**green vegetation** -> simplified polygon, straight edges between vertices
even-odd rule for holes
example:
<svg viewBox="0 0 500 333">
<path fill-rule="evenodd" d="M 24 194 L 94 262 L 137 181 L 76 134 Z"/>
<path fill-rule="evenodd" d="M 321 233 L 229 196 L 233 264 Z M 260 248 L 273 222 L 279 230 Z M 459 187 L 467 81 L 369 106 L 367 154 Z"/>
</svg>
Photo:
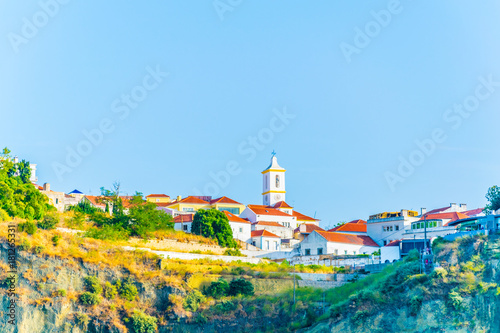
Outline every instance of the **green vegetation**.
<svg viewBox="0 0 500 333">
<path fill-rule="evenodd" d="M 500 209 L 500 188 L 497 186 L 493 186 L 488 189 L 486 196 L 486 198 L 489 202 L 485 207 L 484 211 L 486 214 L 490 214 L 495 211 L 499 209 Z"/>
<path fill-rule="evenodd" d="M 58 222 L 58 220 L 55 216 L 51 215 L 46 215 L 42 220 L 37 223 L 37 227 L 41 229 L 48 230 L 56 229 L 55 228 Z"/>
<path fill-rule="evenodd" d="M 129 277 L 123 281 L 123 284 L 119 279 L 116 283 L 116 286 L 121 297 L 129 301 L 133 301 L 137 295 L 138 293 L 137 287 L 135 285 L 131 277 Z"/>
<path fill-rule="evenodd" d="M 96 294 L 89 292 L 85 292 L 80 295 L 80 300 L 82 304 L 87 305 L 96 305 L 100 304 L 101 300 L 100 296 Z"/>
<path fill-rule="evenodd" d="M 201 303 L 207 302 L 205 297 L 201 292 L 197 290 L 194 290 L 189 293 L 188 294 L 184 300 L 183 305 L 184 309 L 195 312 L 196 311 L 197 311 Z"/>
<path fill-rule="evenodd" d="M 118 293 L 117 289 L 115 285 L 112 285 L 109 281 L 107 282 L 106 282 L 103 289 L 104 297 L 111 300 L 115 298 Z"/>
<path fill-rule="evenodd" d="M 233 296 L 241 295 L 246 296 L 250 296 L 254 295 L 254 288 L 251 282 L 241 278 L 233 280 L 229 283 L 229 286 L 228 295 Z"/>
<path fill-rule="evenodd" d="M 76 205 L 68 207 L 68 211 L 73 211 L 76 213 L 80 213 L 89 215 L 93 214 L 97 212 L 102 212 L 102 210 L 91 205 L 89 201 L 87 200 L 82 200 Z"/>
<path fill-rule="evenodd" d="M 91 293 L 100 294 L 102 293 L 103 289 L 98 278 L 95 276 L 86 276 L 84 280 L 85 289 Z"/>
<path fill-rule="evenodd" d="M 154 317 L 147 315 L 142 312 L 138 311 L 135 311 L 133 315 L 131 317 L 131 324 L 132 328 L 135 333 L 155 333 L 157 330 L 157 319 Z"/>
<path fill-rule="evenodd" d="M 213 282 L 206 288 L 205 293 L 208 296 L 215 298 L 220 298 L 224 296 L 227 296 L 229 291 L 229 283 L 223 278 L 219 278 L 218 280 Z"/>
<path fill-rule="evenodd" d="M 31 221 L 26 221 L 28 222 L 19 223 L 18 226 L 18 230 L 21 232 L 25 232 L 30 235 L 36 234 L 37 228 L 36 224 Z"/>
<path fill-rule="evenodd" d="M 31 171 L 29 162 L 23 160 L 18 163 L 14 163 L 10 155 L 10 151 L 5 147 L 0 155 L 0 209 L 5 212 L 11 217 L 17 217 L 24 218 L 28 220 L 41 220 L 49 210 L 56 209 L 48 204 L 48 198 L 37 189 L 30 181 Z M 6 220 L 4 213 L 0 216 L 2 220 Z"/>
<path fill-rule="evenodd" d="M 221 247 L 237 248 L 237 242 L 234 240 L 231 228 L 227 217 L 223 212 L 213 209 L 208 210 L 200 209 L 194 216 L 191 231 L 194 234 L 201 235 L 208 238 L 216 239 Z"/>
</svg>

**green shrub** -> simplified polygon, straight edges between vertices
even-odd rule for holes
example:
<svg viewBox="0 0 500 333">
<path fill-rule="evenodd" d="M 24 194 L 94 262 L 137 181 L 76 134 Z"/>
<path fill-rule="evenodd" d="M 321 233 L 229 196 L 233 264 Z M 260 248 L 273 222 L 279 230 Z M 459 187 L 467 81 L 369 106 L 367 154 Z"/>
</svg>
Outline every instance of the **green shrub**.
<svg viewBox="0 0 500 333">
<path fill-rule="evenodd" d="M 464 300 L 461 296 L 457 291 L 451 291 L 448 295 L 448 299 L 450 306 L 454 308 L 455 310 L 459 311 L 462 309 Z"/>
<path fill-rule="evenodd" d="M 20 242 L 19 246 L 18 244 L 18 249 L 21 251 L 27 251 L 31 248 L 31 244 L 30 243 L 27 239 L 23 238 Z"/>
<path fill-rule="evenodd" d="M 132 279 L 131 278 L 127 278 L 123 283 L 119 282 L 120 286 L 119 291 L 119 295 L 123 298 L 129 301 L 133 301 L 137 295 L 138 291 Z"/>
<path fill-rule="evenodd" d="M 34 252 L 32 253 L 38 254 L 42 253 L 45 249 L 45 247 L 41 245 L 36 245 L 38 246 L 34 246 L 32 250 Z"/>
<path fill-rule="evenodd" d="M 223 278 L 219 278 L 219 279 L 220 280 L 211 282 L 211 283 L 206 289 L 206 295 L 209 296 L 216 298 L 221 298 L 219 297 L 227 296 L 229 289 L 229 283 L 224 279 Z"/>
<path fill-rule="evenodd" d="M 62 237 L 60 235 L 56 235 L 51 238 L 53 239 L 51 239 L 55 247 L 56 246 L 57 246 L 59 242 Z"/>
<path fill-rule="evenodd" d="M 0 208 L 0 222 L 9 221 L 10 219 L 10 217 L 8 213 L 4 210 Z"/>
<path fill-rule="evenodd" d="M 134 333 L 155 333 L 157 330 L 157 318 L 144 314 L 143 312 L 135 311 L 133 315 L 130 318 L 131 325 Z"/>
<path fill-rule="evenodd" d="M 198 290 L 194 290 L 188 294 L 184 300 L 183 305 L 184 309 L 195 312 L 196 311 L 197 311 L 201 303 L 204 303 L 206 300 L 205 296 L 200 292 Z"/>
<path fill-rule="evenodd" d="M 98 294 L 98 295 L 102 293 L 103 290 L 99 280 L 96 276 L 88 276 L 84 278 L 84 283 L 86 290 L 92 293 Z"/>
<path fill-rule="evenodd" d="M 422 306 L 423 298 L 422 296 L 414 295 L 410 300 L 410 313 L 412 316 L 416 316 L 419 312 Z"/>
<path fill-rule="evenodd" d="M 28 221 L 27 222 L 21 223 L 18 224 L 18 230 L 21 232 L 25 232 L 29 234 L 29 235 L 33 235 L 37 231 L 37 227 L 34 222 Z"/>
<path fill-rule="evenodd" d="M 67 293 L 65 289 L 59 289 L 57 292 L 58 295 L 62 297 L 64 297 L 68 294 Z"/>
<path fill-rule="evenodd" d="M 50 230 L 54 229 L 58 222 L 58 220 L 55 216 L 51 215 L 46 215 L 43 219 L 43 220 L 38 222 L 37 224 L 38 228 L 46 230 Z"/>
<path fill-rule="evenodd" d="M 369 315 L 369 312 L 365 310 L 359 310 L 351 317 L 351 321 L 354 326 L 358 326 L 364 323 L 364 322 Z"/>
<path fill-rule="evenodd" d="M 216 312 L 220 314 L 228 313 L 234 311 L 237 307 L 237 305 L 232 302 L 228 300 L 217 304 L 215 307 Z"/>
<path fill-rule="evenodd" d="M 117 290 L 116 286 L 112 285 L 110 282 L 106 282 L 103 289 L 104 295 L 105 298 L 110 299 L 114 299 L 118 293 Z"/>
<path fill-rule="evenodd" d="M 100 304 L 101 300 L 100 296 L 96 294 L 89 292 L 84 292 L 84 293 L 80 295 L 80 300 L 82 304 L 87 305 L 96 305 Z"/>
<path fill-rule="evenodd" d="M 224 251 L 224 255 L 231 256 L 243 256 L 243 255 L 239 249 L 227 249 Z"/>
<path fill-rule="evenodd" d="M 254 295 L 254 287 L 252 283 L 242 278 L 232 280 L 229 285 L 229 289 L 228 294 L 232 296 L 235 296 L 240 294 L 245 296 L 249 296 Z"/>
<path fill-rule="evenodd" d="M 75 315 L 75 321 L 76 325 L 83 329 L 85 331 L 87 331 L 87 327 L 90 321 L 90 319 L 88 315 L 86 314 L 79 313 Z"/>
</svg>

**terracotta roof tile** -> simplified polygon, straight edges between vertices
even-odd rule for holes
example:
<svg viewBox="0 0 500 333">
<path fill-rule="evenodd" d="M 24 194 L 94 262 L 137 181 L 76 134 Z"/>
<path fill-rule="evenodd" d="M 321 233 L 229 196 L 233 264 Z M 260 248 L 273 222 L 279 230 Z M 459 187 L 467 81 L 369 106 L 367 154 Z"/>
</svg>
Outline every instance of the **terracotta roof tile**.
<svg viewBox="0 0 500 333">
<path fill-rule="evenodd" d="M 170 198 L 170 196 L 163 194 L 151 194 L 147 196 L 146 197 L 146 198 L 153 197 L 157 197 Z"/>
<path fill-rule="evenodd" d="M 322 231 L 326 231 L 320 227 L 315 225 L 316 224 L 310 224 L 304 223 L 294 230 L 294 234 L 295 233 L 299 232 L 308 234 L 315 230 Z M 300 231 L 301 227 L 306 229 L 304 231 Z"/>
<path fill-rule="evenodd" d="M 385 245 L 386 247 L 393 246 L 399 246 L 399 245 L 401 242 L 401 240 L 396 240 L 392 241 L 386 245 Z"/>
<path fill-rule="evenodd" d="M 461 212 L 464 214 L 470 216 L 468 217 L 473 217 L 482 213 L 483 213 L 484 208 L 477 208 L 479 209 L 475 209 L 467 211 Z"/>
<path fill-rule="evenodd" d="M 327 231 L 331 232 L 367 232 L 367 222 L 363 220 L 358 219 L 333 228 Z"/>
<path fill-rule="evenodd" d="M 242 204 L 234 200 L 224 196 L 223 197 L 217 198 L 210 201 L 210 204 L 221 203 L 232 204 L 236 204 L 240 205 Z"/>
<path fill-rule="evenodd" d="M 336 232 L 315 231 L 329 242 L 343 243 L 348 244 L 352 244 L 368 246 L 379 247 L 378 244 L 373 241 L 369 236 L 359 235 L 348 234 Z"/>
<path fill-rule="evenodd" d="M 250 222 L 249 221 L 239 217 L 232 213 L 225 211 L 222 212 L 228 217 L 229 222 L 240 223 L 250 224 Z"/>
<path fill-rule="evenodd" d="M 200 204 L 209 205 L 209 202 L 206 201 L 193 196 L 189 196 L 185 198 L 180 200 L 180 201 L 173 202 L 172 204 L 179 203 L 185 203 L 196 204 Z"/>
<path fill-rule="evenodd" d="M 174 223 L 179 223 L 192 222 L 193 220 L 193 215 L 191 214 L 181 214 L 183 215 L 179 215 L 175 217 L 174 218 Z"/>
<path fill-rule="evenodd" d="M 274 208 L 270 208 L 269 206 L 261 205 L 248 205 L 247 207 L 252 210 L 255 214 L 260 215 L 267 215 L 280 216 L 284 216 L 291 217 L 292 215 L 287 214 L 279 210 Z"/>
<path fill-rule="evenodd" d="M 267 237 L 280 238 L 280 237 L 266 230 L 259 230 L 255 231 L 252 231 L 251 233 L 251 237 Z"/>
<path fill-rule="evenodd" d="M 260 221 L 256 222 L 253 222 L 252 225 L 260 225 L 269 226 L 280 227 L 284 227 L 284 226 L 277 222 L 267 221 Z"/>
<path fill-rule="evenodd" d="M 449 213 L 428 214 L 427 214 L 419 220 L 421 221 L 428 220 L 450 220 L 443 225 L 445 226 L 449 225 L 448 224 L 457 220 L 469 218 L 469 216 L 459 212 L 451 212 Z"/>
<path fill-rule="evenodd" d="M 281 202 L 278 202 L 271 207 L 275 208 L 293 208 L 293 207 L 289 205 L 284 201 L 279 201 Z"/>
<path fill-rule="evenodd" d="M 319 220 L 305 215 L 300 213 L 294 210 L 292 215 L 296 217 L 298 221 L 319 221 Z"/>
</svg>

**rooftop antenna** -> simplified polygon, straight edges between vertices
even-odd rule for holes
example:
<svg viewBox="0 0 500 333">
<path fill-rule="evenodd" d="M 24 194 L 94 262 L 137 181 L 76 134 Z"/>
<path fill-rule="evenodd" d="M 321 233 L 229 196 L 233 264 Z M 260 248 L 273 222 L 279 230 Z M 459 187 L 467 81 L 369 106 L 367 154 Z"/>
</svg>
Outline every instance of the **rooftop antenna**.
<svg viewBox="0 0 500 333">
<path fill-rule="evenodd" d="M 316 212 L 315 210 L 314 217 L 312 218 L 316 218 Z"/>
<path fill-rule="evenodd" d="M 271 152 L 272 156 L 273 158 L 276 154 L 275 150 L 273 148 L 272 154 Z"/>
</svg>

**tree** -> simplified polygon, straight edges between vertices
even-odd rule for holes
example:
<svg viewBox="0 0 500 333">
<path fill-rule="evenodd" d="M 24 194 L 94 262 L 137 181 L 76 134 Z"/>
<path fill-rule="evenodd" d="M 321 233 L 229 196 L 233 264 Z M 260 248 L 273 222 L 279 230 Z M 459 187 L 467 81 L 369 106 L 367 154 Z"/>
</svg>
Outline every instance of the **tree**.
<svg viewBox="0 0 500 333">
<path fill-rule="evenodd" d="M 147 315 L 142 312 L 135 310 L 133 315 L 131 317 L 131 324 L 134 332 L 137 333 L 155 333 L 157 330 L 157 318 Z"/>
<path fill-rule="evenodd" d="M 215 298 L 219 298 L 227 295 L 229 290 L 229 284 L 225 279 L 221 277 L 216 281 L 211 282 L 211 284 L 207 287 L 205 292 L 207 296 L 210 296 Z"/>
<path fill-rule="evenodd" d="M 252 283 L 242 278 L 232 280 L 229 285 L 229 289 L 228 294 L 232 296 L 236 296 L 240 294 L 246 296 L 252 296 L 254 293 L 254 288 Z"/>
<path fill-rule="evenodd" d="M 194 216 L 191 230 L 193 234 L 201 235 L 208 238 L 217 239 L 219 245 L 225 247 L 237 247 L 237 243 L 233 238 L 232 230 L 227 217 L 223 212 L 213 209 L 208 210 L 200 209 Z"/>
<path fill-rule="evenodd" d="M 488 215 L 497 210 L 500 209 L 500 188 L 496 185 L 489 188 L 487 193 L 486 195 L 486 199 L 490 202 L 485 206 L 484 213 Z"/>
</svg>

